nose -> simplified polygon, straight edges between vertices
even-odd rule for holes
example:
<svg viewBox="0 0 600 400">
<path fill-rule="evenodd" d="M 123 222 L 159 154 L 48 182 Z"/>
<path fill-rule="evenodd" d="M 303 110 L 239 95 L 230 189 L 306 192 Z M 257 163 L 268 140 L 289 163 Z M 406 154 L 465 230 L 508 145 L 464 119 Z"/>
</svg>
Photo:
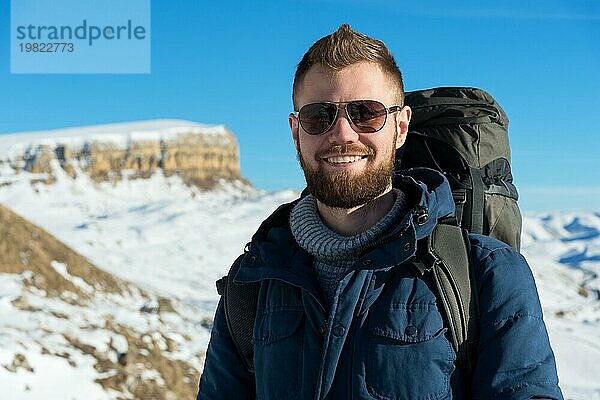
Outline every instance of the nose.
<svg viewBox="0 0 600 400">
<path fill-rule="evenodd" d="M 333 144 L 347 144 L 357 142 L 359 139 L 359 134 L 354 130 L 346 113 L 341 110 L 338 114 L 337 119 L 327 134 L 329 142 Z"/>
</svg>

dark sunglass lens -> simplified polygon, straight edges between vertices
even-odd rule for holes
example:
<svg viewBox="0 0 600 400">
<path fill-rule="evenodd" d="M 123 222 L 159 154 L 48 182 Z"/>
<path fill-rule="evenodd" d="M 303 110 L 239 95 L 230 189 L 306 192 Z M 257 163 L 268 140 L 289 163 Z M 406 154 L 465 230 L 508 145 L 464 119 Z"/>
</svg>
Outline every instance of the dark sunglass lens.
<svg viewBox="0 0 600 400">
<path fill-rule="evenodd" d="M 349 103 L 347 109 L 349 117 L 357 128 L 362 132 L 369 133 L 375 132 L 381 129 L 385 123 L 387 111 L 384 105 L 378 101 L 368 100 L 362 100 Z"/>
<path fill-rule="evenodd" d="M 298 115 L 301 127 L 308 133 L 313 135 L 322 133 L 329 129 L 336 116 L 337 108 L 334 104 L 324 103 L 315 103 L 313 104 L 307 104 L 301 108 Z"/>
</svg>

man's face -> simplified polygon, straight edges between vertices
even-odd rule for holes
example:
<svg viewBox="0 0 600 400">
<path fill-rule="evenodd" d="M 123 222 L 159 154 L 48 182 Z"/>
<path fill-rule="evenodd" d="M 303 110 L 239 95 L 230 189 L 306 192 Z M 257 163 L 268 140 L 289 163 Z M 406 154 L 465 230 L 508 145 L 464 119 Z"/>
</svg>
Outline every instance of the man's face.
<svg viewBox="0 0 600 400">
<path fill-rule="evenodd" d="M 310 135 L 301 128 L 295 115 L 290 114 L 289 123 L 299 160 L 305 176 L 309 190 L 323 204 L 332 207 L 349 209 L 365 204 L 391 189 L 391 179 L 394 167 L 395 150 L 404 143 L 410 118 L 410 109 L 406 107 L 401 111 L 389 114 L 383 129 L 373 133 L 358 133 L 344 111 L 339 109 L 337 119 L 331 129 L 321 135 Z M 296 95 L 298 110 L 307 103 L 322 102 L 343 102 L 355 100 L 377 100 L 389 107 L 396 104 L 395 87 L 377 64 L 362 62 L 335 72 L 320 65 L 311 67 L 298 87 Z"/>
</svg>

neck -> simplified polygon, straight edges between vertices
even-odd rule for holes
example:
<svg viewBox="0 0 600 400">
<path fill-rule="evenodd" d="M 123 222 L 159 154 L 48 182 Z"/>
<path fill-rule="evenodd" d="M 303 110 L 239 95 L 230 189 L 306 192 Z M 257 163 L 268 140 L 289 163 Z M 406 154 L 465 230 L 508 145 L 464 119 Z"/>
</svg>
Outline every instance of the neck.
<svg viewBox="0 0 600 400">
<path fill-rule="evenodd" d="M 328 227 L 341 234 L 347 236 L 353 236 L 366 231 L 373 226 L 390 211 L 394 203 L 394 196 L 390 185 L 382 194 L 365 204 L 350 209 L 330 207 L 317 200 L 317 205 L 320 216 Z"/>
</svg>

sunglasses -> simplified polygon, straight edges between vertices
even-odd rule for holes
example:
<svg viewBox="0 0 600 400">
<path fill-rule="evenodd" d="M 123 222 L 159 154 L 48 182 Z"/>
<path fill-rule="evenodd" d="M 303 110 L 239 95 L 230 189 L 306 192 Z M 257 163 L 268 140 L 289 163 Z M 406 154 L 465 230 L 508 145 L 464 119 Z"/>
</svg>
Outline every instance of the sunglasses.
<svg viewBox="0 0 600 400">
<path fill-rule="evenodd" d="M 403 106 L 392 106 L 388 108 L 381 102 L 374 100 L 355 100 L 346 102 L 324 102 L 310 103 L 303 106 L 299 110 L 295 110 L 300 125 L 305 132 L 311 135 L 320 135 L 330 130 L 337 120 L 338 114 L 338 110 L 344 109 L 349 120 L 352 124 L 355 131 L 361 133 L 373 133 L 382 129 L 386 122 L 388 114 L 401 110 Z"/>
</svg>

